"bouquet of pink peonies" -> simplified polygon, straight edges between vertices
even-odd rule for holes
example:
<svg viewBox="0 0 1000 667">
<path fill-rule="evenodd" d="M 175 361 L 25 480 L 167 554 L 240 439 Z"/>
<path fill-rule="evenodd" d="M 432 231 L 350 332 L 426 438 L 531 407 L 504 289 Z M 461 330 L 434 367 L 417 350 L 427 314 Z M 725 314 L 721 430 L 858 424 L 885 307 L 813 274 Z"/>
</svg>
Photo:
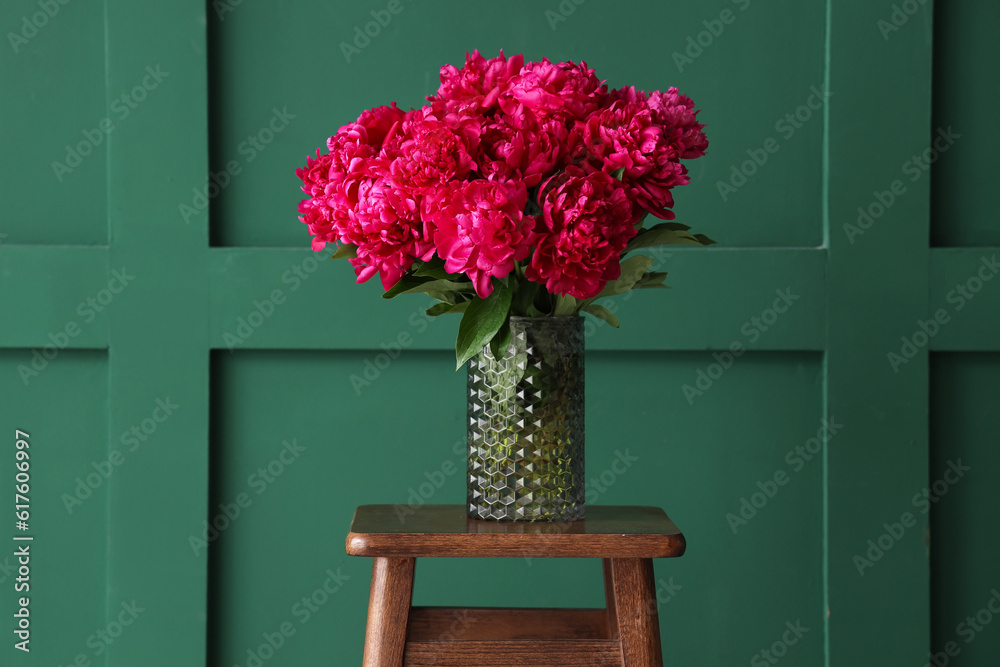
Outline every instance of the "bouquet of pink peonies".
<svg viewBox="0 0 1000 667">
<path fill-rule="evenodd" d="M 650 272 L 651 257 L 625 255 L 639 248 L 670 244 L 708 245 L 715 242 L 675 221 L 643 227 L 647 213 L 665 222 L 674 219 L 672 188 L 690 182 L 681 160 L 703 156 L 708 144 L 690 99 L 673 88 L 648 94 L 630 87 L 610 91 L 584 63 L 524 62 L 523 56 L 484 58 L 476 50 L 461 68 L 443 66 L 439 91 L 421 108 L 403 112 L 394 105 L 365 110 L 355 122 L 342 126 L 298 173 L 308 197 L 298 206 L 317 252 L 330 242 L 338 245 L 334 258 L 349 258 L 360 283 L 379 273 L 387 299 L 403 293 L 425 293 L 439 301 L 427 314 L 463 313 L 456 349 L 459 366 L 489 344 L 497 359 L 507 347 L 509 318 L 591 314 L 618 326 L 616 317 L 593 300 L 638 288 L 663 287 L 664 272 Z"/>
</svg>

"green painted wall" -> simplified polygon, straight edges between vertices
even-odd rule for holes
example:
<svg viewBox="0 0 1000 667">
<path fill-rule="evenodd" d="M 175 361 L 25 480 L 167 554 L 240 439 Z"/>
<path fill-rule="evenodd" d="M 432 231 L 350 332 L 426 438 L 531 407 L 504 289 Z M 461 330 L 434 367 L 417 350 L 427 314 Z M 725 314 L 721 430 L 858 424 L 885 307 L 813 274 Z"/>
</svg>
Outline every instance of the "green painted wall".
<svg viewBox="0 0 1000 667">
<path fill-rule="evenodd" d="M 1000 499 L 993 410 L 1000 380 L 1000 279 L 992 281 L 1000 227 L 988 196 L 994 164 L 998 9 L 990 2 L 789 1 L 425 3 L 399 0 L 402 10 L 354 53 L 343 49 L 388 2 L 46 2 L 11 0 L 2 5 L 0 136 L 10 158 L 0 170 L 0 450 L 0 498 L 13 499 L 15 428 L 31 433 L 32 652 L 13 649 L 13 517 L 0 534 L 0 610 L 7 619 L 2 665 L 243 666 L 287 622 L 294 631 L 264 665 L 359 664 L 371 562 L 344 556 L 343 541 L 354 507 L 362 503 L 463 502 L 463 464 L 464 377 L 450 370 L 457 320 L 428 321 L 421 299 L 382 301 L 376 284 L 354 285 L 350 268 L 313 254 L 294 210 L 301 196 L 293 170 L 340 125 L 378 103 L 418 106 L 436 87 L 437 69 L 472 50 L 586 61 L 613 86 L 678 87 L 696 100 L 712 146 L 692 166 L 692 185 L 677 192 L 677 217 L 720 240 L 719 246 L 658 255 L 674 290 L 620 300 L 621 331 L 595 325 L 588 339 L 588 479 L 599 503 L 662 505 L 686 533 L 690 549 L 681 560 L 656 562 L 662 637 L 677 665 L 767 664 L 766 649 L 787 665 L 920 665 L 953 642 L 950 666 L 993 667 L 1000 655 L 1000 628 L 988 606 L 999 585 L 992 518 Z M 441 560 L 421 561 L 414 595 L 417 604 L 595 606 L 603 602 L 599 565 L 585 560 Z M 946 129 L 940 158 L 924 169 L 918 156 Z M 779 147 L 763 165 L 744 165 L 770 138 Z M 388 366 L 372 373 L 384 348 L 408 340 Z M 787 623 L 808 629 L 794 645 L 780 646 Z M 920 494 L 944 478 L 948 488 L 934 504 Z M 800 109 L 816 90 L 833 93 L 816 109 Z M 729 362 L 723 353 L 738 341 L 750 352 Z M 254 327 L 239 324 L 260 307 L 268 314 Z M 783 314 L 770 310 L 783 292 L 791 304 Z M 611 466 L 621 457 L 633 463 L 620 475 Z M 207 521 L 230 525 L 206 536 Z"/>
</svg>

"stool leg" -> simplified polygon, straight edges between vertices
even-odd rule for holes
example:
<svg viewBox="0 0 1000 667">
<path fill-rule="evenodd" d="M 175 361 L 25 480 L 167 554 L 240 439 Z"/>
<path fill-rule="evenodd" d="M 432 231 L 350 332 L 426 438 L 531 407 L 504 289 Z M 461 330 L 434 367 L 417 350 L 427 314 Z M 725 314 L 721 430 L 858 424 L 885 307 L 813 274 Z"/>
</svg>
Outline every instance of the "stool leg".
<svg viewBox="0 0 1000 667">
<path fill-rule="evenodd" d="M 611 559 L 612 584 L 624 667 L 663 667 L 652 561 L 648 559 L 629 558 L 623 559 Z"/>
<path fill-rule="evenodd" d="M 605 558 L 603 561 L 603 569 L 605 593 L 608 630 L 608 636 L 612 639 L 619 639 L 618 621 L 615 603 L 611 563 L 611 559 Z"/>
<path fill-rule="evenodd" d="M 403 662 L 408 616 L 410 610 L 415 562 L 415 558 L 400 558 L 374 557 L 363 663 L 363 667 L 401 667 Z"/>
</svg>

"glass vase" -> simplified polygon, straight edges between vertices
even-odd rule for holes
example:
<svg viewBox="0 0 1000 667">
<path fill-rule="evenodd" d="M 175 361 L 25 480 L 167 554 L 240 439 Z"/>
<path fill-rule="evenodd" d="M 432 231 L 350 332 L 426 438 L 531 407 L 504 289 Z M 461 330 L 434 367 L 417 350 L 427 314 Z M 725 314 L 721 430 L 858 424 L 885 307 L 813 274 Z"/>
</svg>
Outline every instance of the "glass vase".
<svg viewBox="0 0 1000 667">
<path fill-rule="evenodd" d="M 510 317 L 511 338 L 505 354 L 496 360 L 488 346 L 468 363 L 468 517 L 475 519 L 510 521 L 574 521 L 585 517 L 584 449 L 584 324 L 582 316 L 561 317 Z"/>
</svg>

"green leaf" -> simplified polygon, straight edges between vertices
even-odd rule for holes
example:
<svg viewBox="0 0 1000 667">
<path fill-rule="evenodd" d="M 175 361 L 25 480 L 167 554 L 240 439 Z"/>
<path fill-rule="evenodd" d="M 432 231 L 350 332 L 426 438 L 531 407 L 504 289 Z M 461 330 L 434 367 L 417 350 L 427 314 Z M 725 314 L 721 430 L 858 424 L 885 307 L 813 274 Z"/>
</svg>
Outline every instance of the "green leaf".
<svg viewBox="0 0 1000 667">
<path fill-rule="evenodd" d="M 691 227 L 685 224 L 674 221 L 670 221 L 666 222 L 661 222 L 653 227 L 662 227 L 662 228 L 680 231 L 687 231 L 691 229 Z"/>
<path fill-rule="evenodd" d="M 621 294 L 630 290 L 643 276 L 646 273 L 653 262 L 653 259 L 644 255 L 635 255 L 624 260 L 621 264 L 621 272 L 620 276 L 617 280 L 608 282 L 603 289 L 597 296 L 597 298 Z"/>
<path fill-rule="evenodd" d="M 467 281 L 463 282 L 442 279 L 438 279 L 427 282 L 403 292 L 404 294 L 426 292 L 426 293 L 455 291 L 460 292 L 473 292 L 474 288 L 473 284 Z"/>
<path fill-rule="evenodd" d="M 427 294 L 432 298 L 440 302 L 453 305 L 459 304 L 460 300 L 461 292 L 451 291 L 428 291 Z"/>
<path fill-rule="evenodd" d="M 458 275 L 448 273 L 444 268 L 445 262 L 441 259 L 436 257 L 428 261 L 420 263 L 413 273 L 413 275 L 421 277 L 430 277 L 436 279 L 454 280 Z"/>
<path fill-rule="evenodd" d="M 425 283 L 433 281 L 429 278 L 418 278 L 406 273 L 395 285 L 381 295 L 385 299 L 390 299 L 411 289 Z"/>
<path fill-rule="evenodd" d="M 618 318 L 605 307 L 597 304 L 591 304 L 582 309 L 585 311 L 603 320 L 612 326 L 618 328 L 620 324 Z"/>
<path fill-rule="evenodd" d="M 471 292 L 474 288 L 471 282 L 458 282 L 441 279 L 409 278 L 405 277 L 383 295 L 383 298 L 393 298 L 401 294 L 422 293 L 432 293 L 455 292 Z M 442 299 L 436 296 L 439 300 L 452 301 L 449 299 Z M 401 288 L 400 286 L 404 281 L 408 281 Z"/>
<path fill-rule="evenodd" d="M 497 332 L 507 319 L 512 295 L 510 288 L 499 281 L 494 281 L 494 290 L 486 299 L 474 299 L 467 308 L 460 323 L 456 344 L 456 371 L 469 359 L 479 353 L 486 344 Z"/>
<path fill-rule="evenodd" d="M 436 304 L 425 311 L 428 316 L 434 317 L 445 314 L 454 313 L 464 313 L 470 303 L 469 301 L 465 301 L 455 304 L 445 302 Z"/>
<path fill-rule="evenodd" d="M 688 227 L 679 223 L 668 223 L 660 224 L 642 231 L 628 243 L 625 253 L 630 252 L 637 249 L 654 246 L 679 244 L 696 245 L 708 245 L 715 242 L 705 236 L 700 234 L 696 236 L 687 231 Z"/>
<path fill-rule="evenodd" d="M 636 282 L 632 289 L 657 288 L 662 288 L 666 289 L 670 288 L 662 283 L 668 274 L 664 272 L 646 272 L 640 280 Z"/>
<path fill-rule="evenodd" d="M 357 245 L 346 243 L 340 245 L 332 256 L 332 259 L 353 258 L 357 258 Z"/>
<path fill-rule="evenodd" d="M 511 337 L 510 318 L 508 313 L 508 316 L 492 338 L 490 342 L 490 347 L 493 357 L 498 360 L 505 356 L 510 342 Z"/>
<path fill-rule="evenodd" d="M 620 181 L 623 179 L 624 167 L 621 167 L 611 172 L 611 176 L 616 179 Z"/>
<path fill-rule="evenodd" d="M 575 314 L 577 307 L 577 302 L 575 298 L 567 295 L 557 296 L 555 305 L 554 316 L 569 316 Z"/>
</svg>

